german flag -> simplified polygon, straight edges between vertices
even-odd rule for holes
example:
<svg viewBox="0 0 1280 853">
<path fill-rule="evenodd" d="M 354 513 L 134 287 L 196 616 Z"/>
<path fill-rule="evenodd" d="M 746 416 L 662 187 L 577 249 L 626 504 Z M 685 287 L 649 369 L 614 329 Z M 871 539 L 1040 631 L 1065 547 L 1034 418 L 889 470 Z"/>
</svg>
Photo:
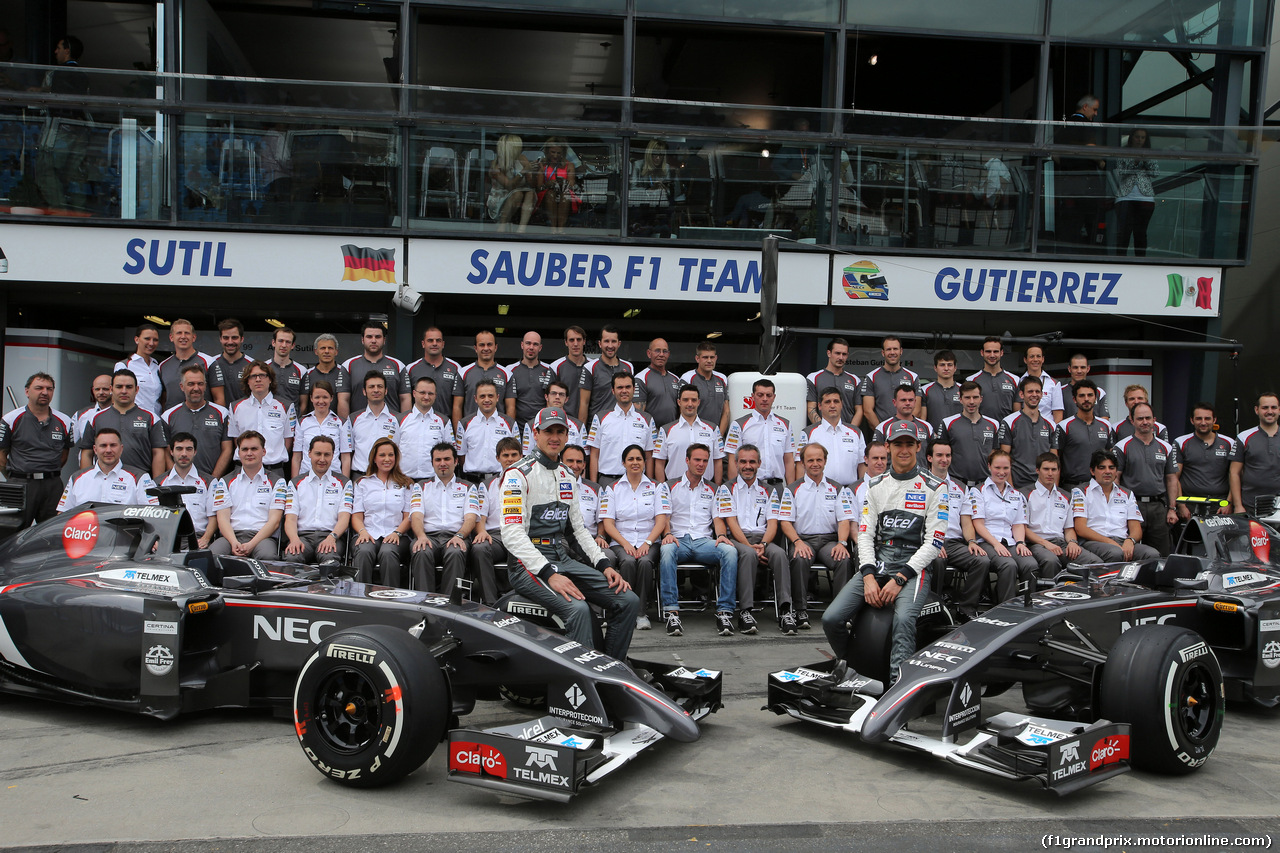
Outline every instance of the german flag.
<svg viewBox="0 0 1280 853">
<path fill-rule="evenodd" d="M 395 283 L 395 264 L 394 257 L 395 249 L 380 249 L 361 247 L 351 244 L 341 246 L 344 262 L 343 281 L 367 280 L 377 282 Z"/>
</svg>

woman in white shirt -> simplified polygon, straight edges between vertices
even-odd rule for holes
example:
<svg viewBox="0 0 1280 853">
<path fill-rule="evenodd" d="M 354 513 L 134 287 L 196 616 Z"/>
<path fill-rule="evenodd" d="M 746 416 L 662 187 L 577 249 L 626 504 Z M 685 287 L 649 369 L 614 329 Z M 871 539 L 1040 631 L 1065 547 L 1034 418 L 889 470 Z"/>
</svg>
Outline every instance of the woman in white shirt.
<svg viewBox="0 0 1280 853">
<path fill-rule="evenodd" d="M 1025 541 L 1027 512 L 1025 496 L 1010 484 L 1012 465 L 1010 453 L 996 449 L 988 456 L 989 476 L 981 487 L 970 488 L 969 503 L 976 538 L 973 542 L 981 547 L 991 560 L 992 569 L 997 572 L 996 604 L 1017 596 L 1019 580 L 1034 583 L 1039 567 Z"/>
<path fill-rule="evenodd" d="M 310 399 L 312 411 L 302 417 L 295 428 L 294 447 L 292 455 L 292 477 L 296 478 L 311 471 L 309 452 L 311 439 L 318 435 L 326 435 L 334 441 L 336 454 L 340 459 L 340 473 L 345 477 L 350 477 L 351 461 L 351 439 L 348 425 L 330 409 L 335 396 L 332 384 L 326 380 L 318 380 L 312 384 Z"/>
<path fill-rule="evenodd" d="M 625 476 L 601 491 L 600 503 L 600 530 L 612 541 L 611 548 L 617 558 L 617 569 L 640 598 L 640 614 L 636 628 L 644 631 L 650 627 L 647 610 L 659 554 L 658 544 L 665 521 L 659 519 L 659 490 L 657 484 L 646 476 L 644 451 L 639 445 L 633 444 L 625 448 L 622 455 Z"/>
<path fill-rule="evenodd" d="M 406 573 L 410 544 L 409 528 L 412 511 L 420 511 L 420 491 L 411 478 L 401 472 L 399 465 L 399 449 L 391 439 L 384 437 L 374 442 L 368 462 L 368 470 L 374 472 L 357 482 L 351 525 L 357 535 L 353 565 L 359 570 L 357 580 L 367 583 L 372 582 L 374 564 L 378 566 L 380 582 L 388 586 L 403 587 L 407 585 Z"/>
</svg>

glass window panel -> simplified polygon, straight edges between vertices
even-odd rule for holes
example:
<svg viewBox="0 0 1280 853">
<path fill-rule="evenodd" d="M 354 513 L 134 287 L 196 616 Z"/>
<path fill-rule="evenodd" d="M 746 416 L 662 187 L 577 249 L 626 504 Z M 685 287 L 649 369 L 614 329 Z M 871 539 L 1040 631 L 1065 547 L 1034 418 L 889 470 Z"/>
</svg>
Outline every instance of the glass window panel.
<svg viewBox="0 0 1280 853">
<path fill-rule="evenodd" d="M 493 128 L 466 132 L 415 131 L 410 138 L 410 227 L 419 229 L 527 233 L 531 235 L 618 236 L 620 227 L 621 145 L 617 140 L 575 134 L 557 135 L 512 133 Z"/>
<path fill-rule="evenodd" d="M 1027 119 L 1035 114 L 1040 47 L 1028 44 L 864 34 L 851 39 L 848 47 L 845 89 L 849 107 L 864 110 L 947 116 L 968 116 L 1001 119 Z M 983 139 L 991 141 L 1029 141 L 1030 129 L 1011 125 L 938 127 L 921 125 L 920 120 L 879 118 L 862 128 L 856 115 L 845 132 Z"/>
<path fill-rule="evenodd" d="M 1112 41 L 1158 42 L 1197 46 L 1262 46 L 1266 44 L 1264 25 L 1268 4 L 1259 0 L 1191 0 L 1130 0 L 1118 3 L 1113 0 L 1054 0 L 1051 13 L 1050 34 L 1055 37 Z"/>
<path fill-rule="evenodd" d="M 187 221 L 256 222 L 261 224 L 388 228 L 396 217 L 399 158 L 399 135 L 392 126 L 359 126 L 319 122 L 284 122 L 232 116 L 204 116 L 178 127 L 179 173 L 181 177 L 179 218 Z"/>
<path fill-rule="evenodd" d="M 889 3 L 878 0 L 849 0 L 848 21 L 850 25 L 918 29 L 924 26 L 931 30 L 947 31 L 1037 35 L 1043 32 L 1045 0 L 989 0 L 947 3 L 939 3 L 934 0 L 899 0 Z"/>
<path fill-rule="evenodd" d="M 640 14 L 666 14 L 684 17 L 714 17 L 824 23 L 835 23 L 839 18 L 839 0 L 793 0 L 787 3 L 779 3 L 774 0 L 636 0 L 636 11 Z"/>
</svg>

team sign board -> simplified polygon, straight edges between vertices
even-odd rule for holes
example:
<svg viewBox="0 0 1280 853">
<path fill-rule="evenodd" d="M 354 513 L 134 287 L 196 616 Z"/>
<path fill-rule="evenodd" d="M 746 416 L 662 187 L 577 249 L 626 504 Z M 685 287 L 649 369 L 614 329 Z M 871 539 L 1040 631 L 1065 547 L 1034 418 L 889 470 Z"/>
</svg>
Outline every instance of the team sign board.
<svg viewBox="0 0 1280 853">
<path fill-rule="evenodd" d="M 1222 269 L 1179 265 L 1140 265 L 1022 260 L 835 255 L 833 267 L 832 305 L 839 306 L 917 308 L 946 308 L 959 310 L 1070 313 L 1076 314 L 1097 313 L 1195 317 L 1217 317 L 1220 312 Z"/>
<path fill-rule="evenodd" d="M 760 302 L 761 280 L 761 251 L 653 247 L 437 240 L 410 240 L 409 286 L 423 293 L 462 293 L 514 296 L 534 295 L 706 302 L 710 304 Z M 801 305 L 827 305 L 831 257 L 824 253 L 783 253 L 779 257 L 779 303 Z"/>
<path fill-rule="evenodd" d="M 13 224 L 0 228 L 0 247 L 8 261 L 7 278 L 14 280 L 183 286 L 188 285 L 265 288 L 394 291 L 403 271 L 404 238 L 142 230 L 130 228 L 89 228 Z"/>
</svg>

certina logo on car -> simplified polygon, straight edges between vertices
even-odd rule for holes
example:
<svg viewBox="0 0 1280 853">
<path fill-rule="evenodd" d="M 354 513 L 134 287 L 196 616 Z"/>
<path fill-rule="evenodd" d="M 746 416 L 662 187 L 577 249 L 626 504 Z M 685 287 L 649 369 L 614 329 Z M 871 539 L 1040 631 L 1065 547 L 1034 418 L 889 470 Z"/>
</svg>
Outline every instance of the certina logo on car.
<svg viewBox="0 0 1280 853">
<path fill-rule="evenodd" d="M 144 658 L 144 663 L 148 672 L 155 676 L 165 676 L 173 666 L 173 654 L 167 646 L 161 645 L 154 645 L 149 649 Z"/>
<path fill-rule="evenodd" d="M 171 509 L 152 507 L 145 507 L 131 506 L 124 509 L 123 516 L 130 518 L 149 518 L 162 519 L 170 517 L 173 513 Z"/>
<path fill-rule="evenodd" d="M 1195 658 L 1210 654 L 1207 646 L 1203 641 L 1192 646 L 1179 651 L 1180 660 L 1185 663 Z"/>
<path fill-rule="evenodd" d="M 330 658 L 352 661 L 372 665 L 376 660 L 376 651 L 374 650 L 345 644 L 333 643 L 327 649 L 326 656 Z"/>
<path fill-rule="evenodd" d="M 1280 631 L 1280 619 L 1265 619 L 1259 621 L 1260 632 L 1275 632 Z"/>
<path fill-rule="evenodd" d="M 506 759 L 502 752 L 487 744 L 464 741 L 452 743 L 450 754 L 450 769 L 459 771 L 508 778 L 508 768 Z"/>
<path fill-rule="evenodd" d="M 148 620 L 144 622 L 144 633 L 149 634 L 174 635 L 178 633 L 177 622 L 154 621 Z"/>
<path fill-rule="evenodd" d="M 307 619 L 294 617 L 278 617 L 271 618 L 261 615 L 253 615 L 252 639 L 264 638 L 271 641 L 310 645 L 319 644 L 323 638 L 320 633 L 326 629 L 336 629 L 338 623 L 322 620 L 312 621 Z"/>
<path fill-rule="evenodd" d="M 1090 595 L 1086 593 L 1068 590 L 1051 590 L 1045 592 L 1044 596 L 1048 598 L 1063 600 L 1080 600 L 1089 599 Z"/>
<path fill-rule="evenodd" d="M 412 597 L 417 594 L 412 591 L 400 589 L 383 589 L 369 592 L 368 597 L 384 599 L 398 599 Z"/>
<path fill-rule="evenodd" d="M 575 683 L 566 690 L 564 695 L 569 702 L 571 706 L 575 711 L 586 701 L 586 697 L 579 685 Z"/>
<path fill-rule="evenodd" d="M 76 515 L 64 526 L 63 531 L 62 543 L 67 556 L 73 559 L 78 559 L 89 553 L 96 545 L 99 529 L 96 514 L 91 511 L 86 511 Z"/>
</svg>

